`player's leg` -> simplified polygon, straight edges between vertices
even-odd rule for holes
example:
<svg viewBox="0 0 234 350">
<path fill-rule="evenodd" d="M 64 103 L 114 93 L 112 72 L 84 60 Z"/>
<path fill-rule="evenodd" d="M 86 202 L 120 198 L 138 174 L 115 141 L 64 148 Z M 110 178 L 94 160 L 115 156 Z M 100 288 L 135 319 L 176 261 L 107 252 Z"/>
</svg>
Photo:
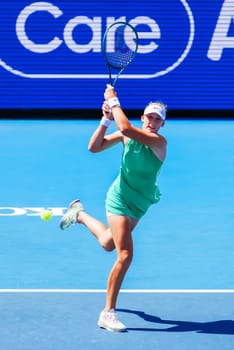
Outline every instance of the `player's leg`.
<svg viewBox="0 0 234 350">
<path fill-rule="evenodd" d="M 133 256 L 133 249 L 132 230 L 136 225 L 138 221 L 125 216 L 118 216 L 116 215 L 108 217 L 110 227 L 112 234 L 113 240 L 115 244 L 117 254 L 117 258 L 111 271 L 109 275 L 107 286 L 106 307 L 101 313 L 98 321 L 98 325 L 103 328 L 113 331 L 122 331 L 126 330 L 126 326 L 119 321 L 115 311 L 118 294 L 125 275 L 131 263 Z"/>
<path fill-rule="evenodd" d="M 84 211 L 80 211 L 77 217 L 77 222 L 81 223 L 87 227 L 90 232 L 94 235 L 102 247 L 107 251 L 111 251 L 115 249 L 115 247 L 112 236 L 111 230 L 107 226 Z"/>
<path fill-rule="evenodd" d="M 115 247 L 113 241 L 110 229 L 105 225 L 101 222 L 85 212 L 83 205 L 78 199 L 71 202 L 66 212 L 60 221 L 60 228 L 63 230 L 77 223 L 81 223 L 85 225 L 89 230 L 93 234 L 104 249 L 108 251 L 112 251 Z"/>
<path fill-rule="evenodd" d="M 133 256 L 133 246 L 132 233 L 133 227 L 131 218 L 124 216 L 118 216 L 117 215 L 108 217 L 110 227 L 112 234 L 113 240 L 115 244 L 117 256 L 115 263 L 110 273 L 108 281 L 107 290 L 106 310 L 115 309 L 117 297 L 124 277 L 131 263 Z"/>
</svg>

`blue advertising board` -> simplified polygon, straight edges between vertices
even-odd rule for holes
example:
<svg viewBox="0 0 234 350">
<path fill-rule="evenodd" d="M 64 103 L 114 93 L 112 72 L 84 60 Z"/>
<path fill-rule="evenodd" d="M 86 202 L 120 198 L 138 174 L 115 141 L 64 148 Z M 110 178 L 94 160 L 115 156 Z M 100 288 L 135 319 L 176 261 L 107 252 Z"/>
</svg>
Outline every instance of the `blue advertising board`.
<svg viewBox="0 0 234 350">
<path fill-rule="evenodd" d="M 102 103 L 104 87 L 108 81 L 108 73 L 101 49 L 102 36 L 109 25 L 118 20 L 129 22 L 137 30 L 139 38 L 139 48 L 135 59 L 125 70 L 118 81 L 116 87 L 123 107 L 127 109 L 141 109 L 151 100 L 161 100 L 167 104 L 169 109 L 178 110 L 184 109 L 223 110 L 234 110 L 234 0 L 214 0 L 210 1 L 198 0 L 150 0 L 135 2 L 128 0 L 110 1 L 98 0 L 24 1 L 0 0 L 0 24 L 1 28 L 0 45 L 0 109 L 12 108 L 17 109 L 99 109 Z"/>
</svg>

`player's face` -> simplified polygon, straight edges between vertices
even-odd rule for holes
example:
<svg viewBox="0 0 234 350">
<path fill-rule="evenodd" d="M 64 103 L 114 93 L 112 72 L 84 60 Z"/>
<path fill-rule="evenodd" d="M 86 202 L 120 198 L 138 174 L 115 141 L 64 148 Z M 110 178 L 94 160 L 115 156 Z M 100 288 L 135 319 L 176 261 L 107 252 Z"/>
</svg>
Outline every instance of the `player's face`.
<svg viewBox="0 0 234 350">
<path fill-rule="evenodd" d="M 149 113 L 151 114 L 143 115 L 141 118 L 143 124 L 142 128 L 147 131 L 149 132 L 153 132 L 153 133 L 157 132 L 160 128 L 160 127 L 164 125 L 164 121 L 163 120 L 158 114 L 154 113 Z"/>
</svg>

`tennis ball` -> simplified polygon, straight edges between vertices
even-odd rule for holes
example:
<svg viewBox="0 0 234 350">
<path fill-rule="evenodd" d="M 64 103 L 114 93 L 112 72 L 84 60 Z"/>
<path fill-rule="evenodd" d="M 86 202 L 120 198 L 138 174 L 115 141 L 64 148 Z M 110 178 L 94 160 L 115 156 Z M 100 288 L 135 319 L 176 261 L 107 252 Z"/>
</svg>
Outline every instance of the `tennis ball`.
<svg viewBox="0 0 234 350">
<path fill-rule="evenodd" d="M 51 211 L 47 210 L 43 210 L 41 214 L 41 219 L 45 221 L 49 221 L 52 217 L 52 215 Z"/>
</svg>

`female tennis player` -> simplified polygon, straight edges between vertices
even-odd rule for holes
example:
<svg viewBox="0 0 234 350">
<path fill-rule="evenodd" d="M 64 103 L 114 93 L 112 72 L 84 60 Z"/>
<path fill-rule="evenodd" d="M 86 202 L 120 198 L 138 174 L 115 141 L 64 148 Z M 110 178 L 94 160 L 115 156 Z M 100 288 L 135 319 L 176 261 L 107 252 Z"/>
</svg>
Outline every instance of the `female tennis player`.
<svg viewBox="0 0 234 350">
<path fill-rule="evenodd" d="M 164 137 L 159 134 L 159 130 L 164 124 L 166 116 L 166 106 L 159 102 L 152 102 L 147 105 L 141 118 L 143 128 L 136 128 L 129 120 L 122 109 L 116 92 L 112 86 L 107 85 L 104 95 L 105 101 L 102 107 L 103 116 L 99 125 L 91 137 L 88 148 L 92 152 L 100 152 L 122 141 L 124 149 L 120 170 L 118 176 L 109 188 L 106 198 L 106 211 L 109 227 L 89 215 L 84 209 L 80 200 L 74 200 L 70 205 L 66 213 L 60 221 L 60 229 L 66 229 L 72 224 L 79 223 L 84 224 L 97 239 L 103 248 L 108 251 L 116 250 L 116 260 L 110 272 L 107 284 L 106 306 L 99 316 L 98 326 L 110 331 L 123 332 L 128 328 L 119 321 L 115 310 L 118 296 L 123 280 L 133 258 L 133 245 L 132 232 L 141 218 L 152 204 L 157 202 L 161 196 L 157 183 L 157 176 L 166 156 L 167 143 Z M 110 135 L 106 134 L 107 129 L 113 118 L 118 130 Z"/>
</svg>

